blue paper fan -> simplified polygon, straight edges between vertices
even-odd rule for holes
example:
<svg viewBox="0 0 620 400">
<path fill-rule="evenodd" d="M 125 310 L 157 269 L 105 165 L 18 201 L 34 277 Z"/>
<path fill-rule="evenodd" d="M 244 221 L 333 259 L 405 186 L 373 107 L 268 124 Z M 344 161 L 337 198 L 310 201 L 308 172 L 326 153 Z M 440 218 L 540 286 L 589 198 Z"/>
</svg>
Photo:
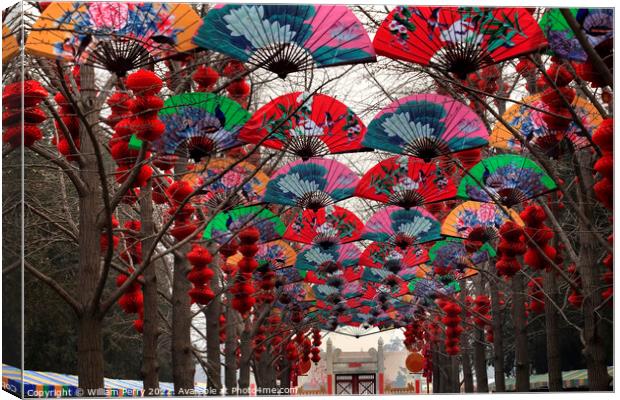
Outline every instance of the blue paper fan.
<svg viewBox="0 0 620 400">
<path fill-rule="evenodd" d="M 321 208 L 353 196 L 359 177 L 345 165 L 334 160 L 313 158 L 307 161 L 296 161 L 286 165 L 274 173 L 273 177 L 267 185 L 264 201 L 270 203 L 307 208 L 316 211 Z"/>
</svg>

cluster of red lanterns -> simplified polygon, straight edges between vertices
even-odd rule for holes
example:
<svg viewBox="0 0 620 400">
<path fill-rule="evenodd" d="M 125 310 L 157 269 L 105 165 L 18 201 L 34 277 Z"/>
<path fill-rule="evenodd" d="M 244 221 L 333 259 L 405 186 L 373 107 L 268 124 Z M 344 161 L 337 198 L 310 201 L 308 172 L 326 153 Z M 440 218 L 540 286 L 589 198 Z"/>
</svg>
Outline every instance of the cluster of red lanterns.
<svg viewBox="0 0 620 400">
<path fill-rule="evenodd" d="M 580 309 L 583 303 L 583 296 L 578 289 L 573 287 L 570 294 L 567 298 L 568 303 L 575 308 Z M 578 272 L 575 264 L 570 264 L 567 269 L 567 272 L 570 278 L 575 282 L 576 282 L 577 286 L 581 287 L 581 278 L 579 272 Z"/>
<path fill-rule="evenodd" d="M 526 253 L 526 249 L 523 229 L 518 225 L 512 221 L 507 221 L 500 227 L 499 232 L 500 238 L 497 251 L 498 255 L 498 258 L 496 262 L 496 268 L 499 276 L 510 278 L 516 274 L 522 268 L 516 256 Z"/>
<path fill-rule="evenodd" d="M 262 325 L 257 328 L 255 336 L 253 338 L 253 344 L 254 354 L 257 360 L 260 359 L 261 355 L 267 350 L 265 343 L 267 338 L 265 334 L 266 330 Z"/>
<path fill-rule="evenodd" d="M 527 250 L 524 255 L 524 263 L 534 270 L 549 270 L 552 266 L 549 260 L 555 261 L 557 254 L 556 249 L 548 244 L 554 235 L 552 230 L 544 223 L 547 217 L 543 208 L 537 205 L 529 205 L 519 214 L 525 223 L 525 231 L 531 240 L 527 242 Z"/>
<path fill-rule="evenodd" d="M 254 257 L 258 251 L 257 243 L 260 236 L 259 230 L 254 227 L 250 227 L 245 229 L 239 233 L 239 243 L 238 250 L 243 256 L 237 264 L 238 270 L 235 281 L 231 289 L 233 296 L 231 307 L 242 314 L 249 312 L 256 302 L 256 298 L 253 295 L 256 290 L 253 285 L 252 278 L 254 271 L 258 268 L 258 263 Z"/>
<path fill-rule="evenodd" d="M 135 330 L 142 334 L 143 330 L 143 313 L 144 305 L 142 288 L 140 283 L 136 280 L 131 284 L 127 290 L 119 299 L 118 304 L 124 312 L 128 314 L 138 314 L 138 318 L 133 323 Z M 128 268 L 127 275 L 122 273 L 117 276 L 116 283 L 117 287 L 119 287 L 125 283 L 130 275 L 134 272 L 134 268 Z"/>
<path fill-rule="evenodd" d="M 543 282 L 543 277 L 534 277 L 529 281 L 527 285 L 528 289 L 528 293 L 530 300 L 526 305 L 527 311 L 536 314 L 540 314 L 544 312 L 545 304 L 545 296 L 542 288 Z"/>
<path fill-rule="evenodd" d="M 473 320 L 474 324 L 482 328 L 487 325 L 491 318 L 490 313 L 490 300 L 488 296 L 482 295 L 477 295 L 473 301 L 474 305 L 472 309 L 475 314 Z"/>
<path fill-rule="evenodd" d="M 441 301 L 439 305 L 442 310 L 445 314 L 441 320 L 446 327 L 444 344 L 446 353 L 452 356 L 460 353 L 460 339 L 461 335 L 464 330 L 461 324 L 462 320 L 460 315 L 462 311 L 462 309 L 457 303 L 452 300 Z"/>
<path fill-rule="evenodd" d="M 187 275 L 188 280 L 192 283 L 193 287 L 189 292 L 189 296 L 191 297 L 193 303 L 204 305 L 208 304 L 215 296 L 215 295 L 210 285 L 210 282 L 214 275 L 214 271 L 209 266 L 212 260 L 212 255 L 206 248 L 195 243 L 186 255 L 189 262 L 192 266 L 192 268 Z"/>
<path fill-rule="evenodd" d="M 423 333 L 420 324 L 414 322 L 407 325 L 404 332 L 405 339 L 403 343 L 406 349 L 410 351 L 416 351 L 418 346 L 416 345 L 423 339 Z"/>
<path fill-rule="evenodd" d="M 230 98 L 238 102 L 243 106 L 247 106 L 247 98 L 250 93 L 250 85 L 242 78 L 236 78 L 246 71 L 245 66 L 240 61 L 230 60 L 223 70 L 223 75 L 228 78 L 233 79 L 226 87 L 227 92 Z"/>
<path fill-rule="evenodd" d="M 490 307 L 490 300 L 488 296 L 484 295 L 477 295 L 475 299 L 470 301 L 475 305 L 471 308 L 476 314 L 473 319 L 473 323 L 479 327 L 485 330 L 485 337 L 486 341 L 492 343 L 494 339 L 492 326 L 491 322 Z"/>
<path fill-rule="evenodd" d="M 195 208 L 186 201 L 192 194 L 194 190 L 190 183 L 183 180 L 173 182 L 167 189 L 166 193 L 171 206 L 168 212 L 174 219 L 174 224 L 169 233 L 178 241 L 182 241 L 196 232 L 198 224 L 193 218 Z"/>
<path fill-rule="evenodd" d="M 123 226 L 126 231 L 124 237 L 125 243 L 125 247 L 120 255 L 125 262 L 132 266 L 139 265 L 142 261 L 142 243 L 140 239 L 141 223 L 139 220 L 127 220 Z"/>
<path fill-rule="evenodd" d="M 39 82 L 32 80 L 26 80 L 13 83 L 6 86 L 3 90 L 2 98 L 3 102 L 3 108 L 2 123 L 4 130 L 2 139 L 4 143 L 7 143 L 13 147 L 19 147 L 22 143 L 22 128 L 23 130 L 23 143 L 27 148 L 42 139 L 43 135 L 38 125 L 44 122 L 48 117 L 40 107 L 40 103 L 48 96 L 48 93 Z M 22 111 L 23 113 L 23 126 L 22 123 Z"/>
<path fill-rule="evenodd" d="M 320 356 L 320 348 L 319 348 L 322 343 L 321 338 L 321 333 L 319 329 L 315 328 L 312 331 L 312 345 L 311 354 L 312 352 L 311 361 L 316 364 L 320 361 L 321 357 Z"/>
<path fill-rule="evenodd" d="M 54 98 L 58 106 L 58 113 L 60 121 L 56 120 L 54 121 L 58 136 L 52 137 L 52 144 L 56 145 L 58 151 L 70 162 L 76 161 L 78 156 L 76 152 L 80 150 L 80 122 L 72 103 L 59 91 Z M 80 87 L 79 72 L 79 67 L 75 66 L 72 73 L 75 79 L 76 84 L 79 91 Z M 62 124 L 66 129 L 66 131 L 62 129 Z M 64 79 L 68 82 L 68 77 Z"/>
<path fill-rule="evenodd" d="M 157 94 L 161 91 L 163 84 L 162 80 L 152 71 L 142 69 L 127 76 L 125 84 L 133 93 L 135 97 L 130 104 L 130 108 L 133 114 L 131 121 L 131 126 L 138 139 L 146 141 L 153 141 L 159 139 L 163 134 L 165 130 L 165 126 L 162 121 L 158 119 L 158 112 L 163 108 L 164 102 Z"/>
<path fill-rule="evenodd" d="M 583 63 L 574 63 L 573 66 L 577 75 L 583 80 L 589 82 L 593 88 L 602 88 L 606 86 L 605 82 L 603 78 L 596 70 L 596 69 L 589 59 Z"/>
<path fill-rule="evenodd" d="M 201 92 L 208 92 L 212 91 L 220 76 L 218 72 L 213 68 L 203 65 L 198 67 L 192 76 L 193 81 L 196 82 L 197 86 L 196 91 Z"/>
<path fill-rule="evenodd" d="M 258 283 L 260 288 L 262 292 L 258 298 L 258 301 L 262 303 L 271 304 L 275 300 L 275 296 L 273 291 L 275 287 L 276 283 L 276 273 L 267 266 L 269 265 L 263 265 L 259 270 L 259 275 L 258 273 L 260 279 Z"/>
<path fill-rule="evenodd" d="M 592 136 L 592 139 L 602 152 L 602 156 L 598 159 L 594 165 L 594 169 L 600 174 L 601 178 L 595 183 L 593 188 L 596 199 L 609 210 L 613 210 L 613 118 L 604 119 Z"/>
<path fill-rule="evenodd" d="M 141 228 L 141 223 L 137 220 L 129 220 L 123 225 L 126 231 L 124 236 L 125 242 L 125 248 L 121 253 L 121 258 L 131 266 L 128 268 L 127 275 L 120 273 L 115 281 L 118 288 L 127 281 L 128 276 L 134 272 L 134 266 L 139 265 L 142 261 L 142 245 L 139 235 Z M 118 303 L 122 310 L 128 314 L 138 314 L 138 318 L 134 322 L 134 327 L 138 332 L 142 333 L 143 329 L 143 294 L 141 285 L 136 279 L 119 299 Z"/>
<path fill-rule="evenodd" d="M 555 134 L 558 140 L 562 139 L 565 131 L 572 121 L 572 115 L 569 109 L 569 105 L 573 103 L 576 93 L 575 89 L 568 87 L 573 78 L 572 74 L 563 66 L 556 64 L 552 64 L 547 73 L 552 80 L 556 83 L 557 89 L 553 87 L 548 87 L 541 93 L 541 100 L 546 106 L 549 113 L 545 113 L 541 116 L 551 134 Z"/>
<path fill-rule="evenodd" d="M 101 252 L 106 252 L 108 248 L 108 241 L 107 228 L 104 228 L 102 233 L 100 237 L 100 246 Z M 113 230 L 119 227 L 119 223 L 117 219 L 112 215 L 111 220 L 111 226 Z M 119 237 L 115 235 L 112 235 L 113 249 L 117 248 L 120 241 Z"/>
</svg>

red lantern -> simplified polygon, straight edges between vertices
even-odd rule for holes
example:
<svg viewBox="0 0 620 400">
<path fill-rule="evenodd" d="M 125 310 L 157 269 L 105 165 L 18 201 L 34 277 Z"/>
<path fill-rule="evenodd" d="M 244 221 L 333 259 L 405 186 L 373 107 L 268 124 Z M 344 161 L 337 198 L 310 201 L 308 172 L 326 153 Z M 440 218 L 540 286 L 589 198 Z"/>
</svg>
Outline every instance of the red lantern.
<svg viewBox="0 0 620 400">
<path fill-rule="evenodd" d="M 136 96 L 145 96 L 154 95 L 160 92 L 163 86 L 163 81 L 154 72 L 142 69 L 127 76 L 125 83 L 126 87 L 133 91 Z"/>
</svg>

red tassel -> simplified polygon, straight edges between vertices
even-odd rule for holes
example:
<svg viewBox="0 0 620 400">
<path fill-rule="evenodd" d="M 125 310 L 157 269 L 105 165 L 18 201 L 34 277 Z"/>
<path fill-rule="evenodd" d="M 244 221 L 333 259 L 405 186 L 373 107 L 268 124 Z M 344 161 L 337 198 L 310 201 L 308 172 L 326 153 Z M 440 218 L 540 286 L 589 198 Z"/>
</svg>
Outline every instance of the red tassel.
<svg viewBox="0 0 620 400">
<path fill-rule="evenodd" d="M 226 88 L 229 95 L 235 98 L 243 98 L 250 94 L 250 87 L 248 83 L 244 80 L 238 80 L 230 83 Z"/>
<path fill-rule="evenodd" d="M 219 75 L 217 71 L 210 67 L 203 66 L 198 67 L 192 78 L 198 85 L 203 87 L 208 88 L 212 86 L 216 83 L 219 78 Z"/>
<path fill-rule="evenodd" d="M 593 142 L 600 148 L 602 152 L 606 152 L 610 153 L 613 152 L 613 118 L 608 118 L 603 120 L 592 136 Z"/>
<path fill-rule="evenodd" d="M 29 108 L 38 106 L 48 95 L 48 93 L 42 85 L 38 81 L 30 80 L 15 82 L 4 87 L 2 95 L 3 106 L 11 110 L 21 110 L 22 108 Z"/>
<path fill-rule="evenodd" d="M 614 169 L 613 161 L 613 156 L 609 153 L 605 153 L 602 157 L 598 159 L 594 165 L 594 169 L 604 177 L 612 181 L 613 181 L 613 167 Z"/>
<path fill-rule="evenodd" d="M 30 124 L 23 126 L 23 139 L 25 147 L 30 147 L 35 143 L 43 138 L 42 132 L 38 126 Z M 8 127 L 5 131 L 3 135 L 3 142 L 9 144 L 14 147 L 20 146 L 22 142 L 22 126 L 19 125 L 15 126 Z"/>
</svg>

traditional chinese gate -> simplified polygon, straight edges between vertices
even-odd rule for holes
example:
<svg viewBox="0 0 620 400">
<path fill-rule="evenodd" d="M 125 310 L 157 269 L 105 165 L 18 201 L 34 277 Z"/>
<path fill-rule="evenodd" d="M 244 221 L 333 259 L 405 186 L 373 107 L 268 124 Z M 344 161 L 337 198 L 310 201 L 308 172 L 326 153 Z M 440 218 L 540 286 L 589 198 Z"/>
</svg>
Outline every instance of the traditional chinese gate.
<svg viewBox="0 0 620 400">
<path fill-rule="evenodd" d="M 340 395 L 367 395 L 376 394 L 376 378 L 375 374 L 337 374 L 335 377 L 335 384 L 336 390 L 335 394 Z"/>
</svg>

